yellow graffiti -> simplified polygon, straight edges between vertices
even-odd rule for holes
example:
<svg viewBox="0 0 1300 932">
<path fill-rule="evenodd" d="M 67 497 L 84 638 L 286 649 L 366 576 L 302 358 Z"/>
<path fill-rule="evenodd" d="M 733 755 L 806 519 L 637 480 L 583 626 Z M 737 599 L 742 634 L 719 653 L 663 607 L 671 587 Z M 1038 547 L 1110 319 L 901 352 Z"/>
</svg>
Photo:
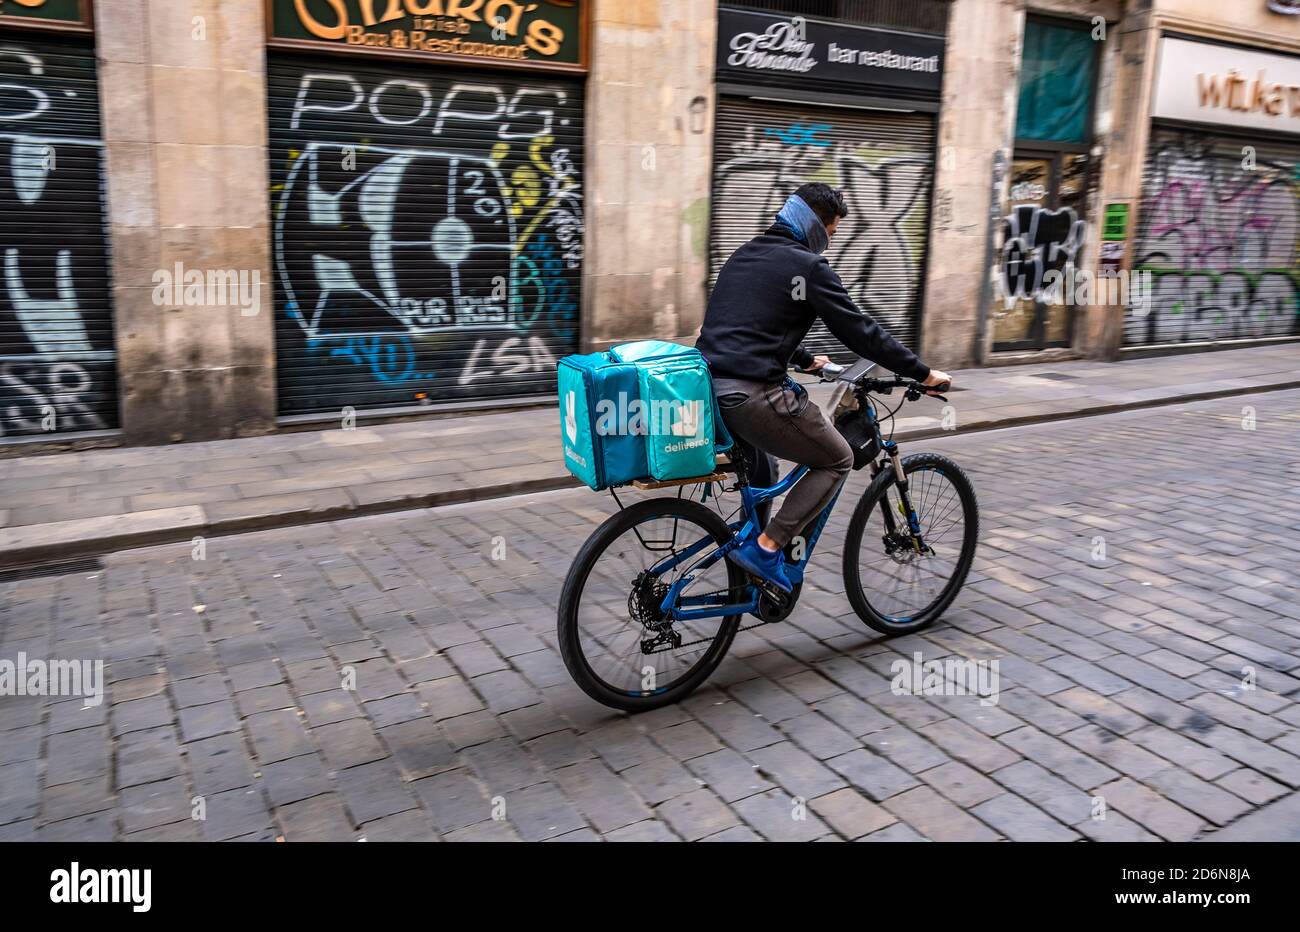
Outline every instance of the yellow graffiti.
<svg viewBox="0 0 1300 932">
<path fill-rule="evenodd" d="M 511 174 L 511 192 L 513 196 L 511 207 L 511 212 L 516 215 L 521 215 L 525 207 L 534 208 L 542 198 L 542 183 L 537 173 L 531 166 L 522 165 L 515 168 Z"/>
<path fill-rule="evenodd" d="M 560 204 L 563 194 L 567 193 L 573 180 L 569 175 L 557 171 L 551 163 L 542 155 L 542 150 L 553 145 L 555 140 L 552 135 L 537 137 L 529 146 L 529 159 L 542 174 L 555 179 L 556 183 L 551 189 L 557 193 L 535 215 L 515 244 L 513 250 L 517 255 L 523 248 L 545 216 Z M 533 207 L 539 199 L 542 183 L 541 178 L 532 169 L 528 169 L 531 179 L 535 179 L 535 189 L 529 192 L 533 200 L 528 204 Z M 522 166 L 516 170 L 516 175 L 527 166 Z"/>
</svg>

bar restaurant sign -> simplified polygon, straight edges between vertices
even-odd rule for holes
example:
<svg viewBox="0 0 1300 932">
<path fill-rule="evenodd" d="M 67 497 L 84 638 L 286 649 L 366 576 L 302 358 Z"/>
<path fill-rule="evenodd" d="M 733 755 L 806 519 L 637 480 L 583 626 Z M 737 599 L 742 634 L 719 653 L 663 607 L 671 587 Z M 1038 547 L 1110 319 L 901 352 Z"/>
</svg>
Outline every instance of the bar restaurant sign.
<svg viewBox="0 0 1300 932">
<path fill-rule="evenodd" d="M 462 61 L 468 63 L 513 65 L 580 70 L 585 67 L 585 7 L 587 0 L 342 0 L 268 0 L 270 45 L 353 51 Z"/>
<path fill-rule="evenodd" d="M 0 0 L 0 25 L 9 25 L 21 27 L 83 31 L 90 29 L 90 0 Z"/>
<path fill-rule="evenodd" d="M 814 82 L 851 92 L 864 86 L 908 89 L 938 95 L 942 78 L 943 37 L 883 30 L 806 18 L 723 7 L 719 11 L 717 58 L 718 76 L 744 83 L 778 83 L 793 86 Z"/>
<path fill-rule="evenodd" d="M 1153 117 L 1279 132 L 1300 133 L 1300 57 L 1275 54 L 1182 39 L 1166 37 L 1162 41 L 1153 110 Z"/>
</svg>

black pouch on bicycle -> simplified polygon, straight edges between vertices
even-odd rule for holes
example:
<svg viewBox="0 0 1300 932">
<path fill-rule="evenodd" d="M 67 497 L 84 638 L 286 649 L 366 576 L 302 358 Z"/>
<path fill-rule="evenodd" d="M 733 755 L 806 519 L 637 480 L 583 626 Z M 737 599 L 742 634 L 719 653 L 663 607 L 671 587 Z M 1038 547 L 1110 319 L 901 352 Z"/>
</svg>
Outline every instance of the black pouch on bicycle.
<svg viewBox="0 0 1300 932">
<path fill-rule="evenodd" d="M 875 460 L 879 452 L 879 447 L 868 415 L 862 409 L 843 412 L 834 422 L 835 428 L 848 443 L 853 451 L 853 470 L 859 470 Z"/>
</svg>

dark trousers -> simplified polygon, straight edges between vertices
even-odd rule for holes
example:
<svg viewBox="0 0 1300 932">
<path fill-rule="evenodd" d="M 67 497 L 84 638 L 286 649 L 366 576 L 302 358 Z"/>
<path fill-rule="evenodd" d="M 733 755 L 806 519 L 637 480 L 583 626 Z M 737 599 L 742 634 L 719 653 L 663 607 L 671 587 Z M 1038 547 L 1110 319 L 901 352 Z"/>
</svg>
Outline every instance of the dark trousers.
<svg viewBox="0 0 1300 932">
<path fill-rule="evenodd" d="M 853 458 L 850 446 L 811 400 L 805 391 L 790 380 L 770 385 L 721 378 L 714 380 L 724 424 L 735 438 L 754 449 L 746 458 L 753 486 L 771 486 L 778 476 L 772 456 L 808 467 L 810 471 L 789 491 L 775 517 L 769 520 L 764 510 L 759 516 L 767 535 L 784 548 L 827 506 L 852 466 Z"/>
</svg>

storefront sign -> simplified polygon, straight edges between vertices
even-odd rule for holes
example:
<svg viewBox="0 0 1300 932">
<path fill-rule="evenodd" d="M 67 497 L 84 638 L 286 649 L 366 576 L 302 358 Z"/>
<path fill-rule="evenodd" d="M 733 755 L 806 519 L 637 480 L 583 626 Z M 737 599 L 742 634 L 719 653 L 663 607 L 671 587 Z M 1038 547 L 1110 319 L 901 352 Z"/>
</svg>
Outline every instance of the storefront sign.
<svg viewBox="0 0 1300 932">
<path fill-rule="evenodd" d="M 937 94 L 941 84 L 943 61 L 943 37 L 875 29 L 813 19 L 726 8 L 720 8 L 717 57 L 718 76 L 745 83 L 775 83 L 796 87 L 809 82 L 840 85 L 846 92 L 868 87 L 900 87 Z"/>
<path fill-rule="evenodd" d="M 0 25 L 83 31 L 90 29 L 90 0 L 0 0 Z"/>
<path fill-rule="evenodd" d="M 584 65 L 585 0 L 392 0 L 268 0 L 270 45 L 324 48 L 504 65 L 547 66 L 579 71 Z"/>
<path fill-rule="evenodd" d="M 1300 57 L 1279 55 L 1174 38 L 1164 38 L 1162 42 L 1153 111 L 1153 117 L 1300 134 Z"/>
</svg>

